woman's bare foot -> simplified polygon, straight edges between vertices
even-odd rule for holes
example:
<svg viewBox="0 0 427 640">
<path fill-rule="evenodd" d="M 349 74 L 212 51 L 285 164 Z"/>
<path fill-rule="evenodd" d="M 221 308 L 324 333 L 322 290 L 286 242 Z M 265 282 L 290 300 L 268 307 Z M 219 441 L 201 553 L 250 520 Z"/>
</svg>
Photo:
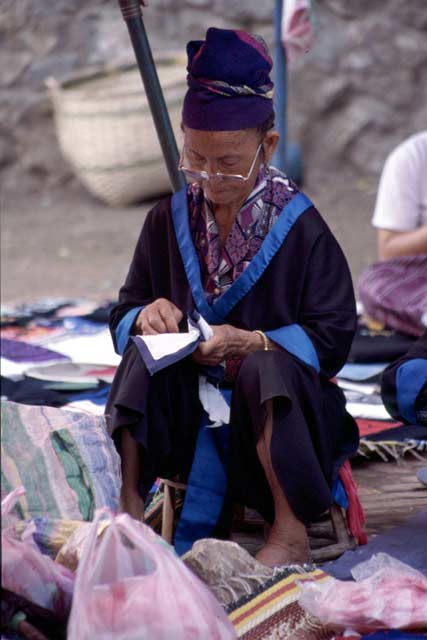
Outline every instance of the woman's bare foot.
<svg viewBox="0 0 427 640">
<path fill-rule="evenodd" d="M 120 513 L 128 513 L 132 517 L 137 520 L 142 521 L 144 520 L 144 502 L 140 495 L 137 491 L 124 491 L 122 489 L 119 508 Z"/>
<path fill-rule="evenodd" d="M 298 522 L 290 531 L 273 525 L 269 533 L 266 543 L 256 556 L 256 560 L 267 566 L 274 567 L 289 564 L 303 564 L 309 561 L 310 557 L 310 552 L 308 538 L 304 525 Z"/>
</svg>

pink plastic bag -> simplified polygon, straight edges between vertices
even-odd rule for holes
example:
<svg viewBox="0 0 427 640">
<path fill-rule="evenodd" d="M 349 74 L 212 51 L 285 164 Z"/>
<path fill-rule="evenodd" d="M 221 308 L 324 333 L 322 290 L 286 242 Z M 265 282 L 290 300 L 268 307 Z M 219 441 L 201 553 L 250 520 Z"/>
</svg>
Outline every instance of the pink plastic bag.
<svg viewBox="0 0 427 640">
<path fill-rule="evenodd" d="M 13 537 L 12 530 L 2 529 L 2 558 L 1 562 L 2 572 L 2 587 L 17 594 L 38 605 L 55 613 L 61 618 L 65 616 L 70 609 L 74 583 L 74 576 L 72 572 L 54 561 L 48 556 L 42 554 L 33 539 L 34 527 L 30 524 L 25 530 L 20 540 Z M 1 504 L 2 520 L 4 525 L 11 510 L 20 496 L 25 493 L 25 488 L 19 487 L 6 496 Z"/>
<path fill-rule="evenodd" d="M 77 572 L 74 596 L 67 636 L 68 640 L 201 640 L 229 640 L 237 638 L 234 629 L 221 607 L 207 587 L 191 572 L 166 544 L 149 527 L 125 514 L 114 517 L 106 510 L 99 510 L 96 515 L 91 531 L 85 543 Z M 108 514 L 113 519 L 97 541 L 97 536 L 99 521 Z"/>
<path fill-rule="evenodd" d="M 383 629 L 427 629 L 427 579 L 420 572 L 384 553 L 378 553 L 370 559 L 355 566 L 351 572 L 356 582 L 349 582 L 332 579 L 322 583 L 303 583 L 299 604 L 323 623 L 333 629 L 338 631 L 349 628 L 362 633 Z"/>
</svg>

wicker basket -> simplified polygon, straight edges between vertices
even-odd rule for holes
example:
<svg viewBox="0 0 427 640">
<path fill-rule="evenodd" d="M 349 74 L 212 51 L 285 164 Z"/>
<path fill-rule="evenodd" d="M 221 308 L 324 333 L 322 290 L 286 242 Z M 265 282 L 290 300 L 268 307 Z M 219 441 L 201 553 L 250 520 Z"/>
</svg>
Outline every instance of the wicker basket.
<svg viewBox="0 0 427 640">
<path fill-rule="evenodd" d="M 125 205 L 160 195 L 170 191 L 170 183 L 145 93 L 137 66 L 111 70 L 89 70 L 61 81 L 49 78 L 46 83 L 53 104 L 58 141 L 63 154 L 71 164 L 77 176 L 90 192 L 108 204 L 114 206 Z M 157 61 L 156 65 L 175 134 L 179 141 L 182 102 L 186 88 L 185 60 L 178 57 L 168 57 Z"/>
</svg>

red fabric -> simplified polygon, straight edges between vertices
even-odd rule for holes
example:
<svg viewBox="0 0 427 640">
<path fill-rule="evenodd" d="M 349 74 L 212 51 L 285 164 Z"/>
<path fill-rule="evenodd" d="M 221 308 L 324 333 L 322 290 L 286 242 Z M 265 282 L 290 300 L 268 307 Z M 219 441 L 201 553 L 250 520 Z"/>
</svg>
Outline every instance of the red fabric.
<svg viewBox="0 0 427 640">
<path fill-rule="evenodd" d="M 401 425 L 401 423 L 394 421 L 375 420 L 369 419 L 365 419 L 357 418 L 356 422 L 358 426 L 359 434 L 362 437 L 370 435 L 384 431 Z"/>
<path fill-rule="evenodd" d="M 349 504 L 347 511 L 347 522 L 351 533 L 357 541 L 359 545 L 366 544 L 368 540 L 365 532 L 363 529 L 363 525 L 365 522 L 365 515 L 358 496 L 357 486 L 353 478 L 350 464 L 347 459 L 339 471 L 339 476 L 346 492 Z"/>
</svg>

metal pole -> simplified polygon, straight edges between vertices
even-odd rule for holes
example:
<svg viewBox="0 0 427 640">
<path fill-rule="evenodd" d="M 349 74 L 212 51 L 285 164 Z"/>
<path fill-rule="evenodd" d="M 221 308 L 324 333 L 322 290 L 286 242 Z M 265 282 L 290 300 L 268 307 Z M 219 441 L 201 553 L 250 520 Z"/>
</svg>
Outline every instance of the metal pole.
<svg viewBox="0 0 427 640">
<path fill-rule="evenodd" d="M 152 115 L 172 186 L 175 192 L 186 185 L 185 177 L 178 169 L 179 154 L 174 134 L 156 69 L 148 39 L 142 17 L 141 8 L 139 0 L 118 0 L 123 17 L 127 25 L 132 44 Z"/>
<path fill-rule="evenodd" d="M 283 4 L 283 0 L 276 0 L 274 14 L 274 57 L 275 109 L 277 122 L 276 126 L 280 136 L 280 140 L 272 161 L 274 166 L 282 171 L 286 171 L 287 121 L 286 123 L 287 109 L 287 70 L 286 55 L 281 40 L 281 31 Z"/>
</svg>

